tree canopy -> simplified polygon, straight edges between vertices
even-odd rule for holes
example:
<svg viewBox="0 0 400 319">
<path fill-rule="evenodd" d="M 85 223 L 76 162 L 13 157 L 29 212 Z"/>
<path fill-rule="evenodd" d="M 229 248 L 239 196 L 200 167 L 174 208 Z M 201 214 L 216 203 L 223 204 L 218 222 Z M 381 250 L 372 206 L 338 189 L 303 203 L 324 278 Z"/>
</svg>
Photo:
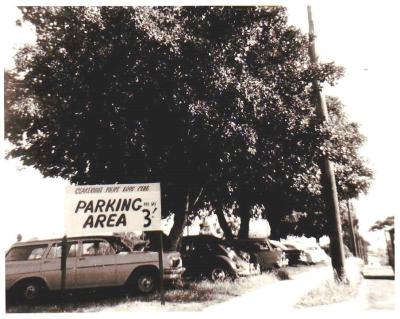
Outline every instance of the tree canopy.
<svg viewBox="0 0 400 319">
<path fill-rule="evenodd" d="M 35 25 L 37 36 L 36 44 L 22 49 L 16 57 L 16 68 L 6 73 L 5 137 L 15 145 L 8 156 L 20 158 L 25 165 L 35 166 L 45 176 L 60 176 L 78 184 L 147 182 L 158 181 L 162 182 L 164 216 L 175 213 L 174 226 L 170 235 L 175 246 L 186 222 L 187 215 L 203 208 L 213 209 L 219 212 L 230 209 L 242 218 L 241 235 L 247 236 L 249 217 L 261 207 L 278 232 L 281 218 L 296 210 L 313 213 L 321 211 L 318 159 L 327 152 L 338 170 L 338 185 L 341 198 L 350 198 L 367 189 L 372 174 L 356 151 L 363 142 L 356 125 L 346 121 L 338 99 L 330 100 L 331 123 L 323 126 L 317 119 L 311 100 L 311 84 L 313 79 L 333 85 L 343 71 L 332 63 L 311 64 L 308 55 L 308 38 L 288 23 L 285 8 L 278 7 L 22 7 L 23 19 Z"/>
<path fill-rule="evenodd" d="M 394 227 L 395 223 L 394 220 L 394 216 L 389 216 L 384 220 L 376 221 L 372 227 L 371 226 L 370 231 L 380 230 L 385 229 L 389 229 L 393 227 Z"/>
</svg>

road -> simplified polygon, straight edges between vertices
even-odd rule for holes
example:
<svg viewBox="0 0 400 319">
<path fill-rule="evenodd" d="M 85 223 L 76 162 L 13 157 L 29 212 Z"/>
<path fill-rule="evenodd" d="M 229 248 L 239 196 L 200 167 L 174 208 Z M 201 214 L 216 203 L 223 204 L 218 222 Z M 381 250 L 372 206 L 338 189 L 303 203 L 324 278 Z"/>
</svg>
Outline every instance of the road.
<svg viewBox="0 0 400 319">
<path fill-rule="evenodd" d="M 395 310 L 395 280 L 373 279 L 365 279 L 366 294 L 366 298 L 365 302 L 368 310 Z"/>
<path fill-rule="evenodd" d="M 332 275 L 330 266 L 318 269 L 313 269 L 306 273 L 300 274 L 295 281 L 286 281 L 266 286 L 239 297 L 232 299 L 227 302 L 208 307 L 204 312 L 233 313 L 237 314 L 245 312 L 249 309 L 260 312 L 267 308 L 269 312 L 284 314 L 288 317 L 293 316 L 297 318 L 336 318 L 354 316 L 354 318 L 368 318 L 377 315 L 380 319 L 389 318 L 394 318 L 395 312 L 395 281 L 384 279 L 362 279 L 359 292 L 356 298 L 343 302 L 326 305 L 297 309 L 293 307 L 299 298 L 312 288 L 317 286 Z"/>
</svg>

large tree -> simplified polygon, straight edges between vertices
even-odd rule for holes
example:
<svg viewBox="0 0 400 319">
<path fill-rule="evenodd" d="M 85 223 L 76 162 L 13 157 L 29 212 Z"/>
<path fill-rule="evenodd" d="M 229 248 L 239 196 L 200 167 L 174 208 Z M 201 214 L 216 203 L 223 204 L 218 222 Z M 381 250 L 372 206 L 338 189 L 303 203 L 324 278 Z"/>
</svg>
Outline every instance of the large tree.
<svg viewBox="0 0 400 319">
<path fill-rule="evenodd" d="M 308 157 L 301 160 L 301 165 L 293 171 L 291 186 L 286 187 L 291 191 L 282 195 L 277 205 L 284 202 L 285 208 L 271 214 L 265 213 L 271 216 L 270 220 L 272 231 L 272 237 L 278 238 L 291 234 L 313 236 L 319 237 L 326 234 L 328 230 L 324 202 L 321 192 L 320 170 L 318 164 L 322 154 L 327 154 L 334 165 L 339 199 L 341 201 L 357 198 L 360 193 L 367 193 L 373 174 L 366 161 L 359 153 L 359 149 L 363 145 L 365 138 L 360 132 L 357 124 L 348 120 L 344 112 L 344 106 L 337 98 L 327 97 L 327 104 L 330 118 L 329 123 L 316 127 L 316 133 L 313 138 L 311 144 L 305 141 L 302 142 L 313 146 L 308 149 Z M 292 150 L 293 154 L 298 154 L 294 146 Z"/>
<path fill-rule="evenodd" d="M 37 44 L 23 48 L 16 57 L 16 69 L 6 73 L 5 127 L 7 139 L 15 145 L 9 156 L 20 158 L 25 165 L 31 165 L 40 170 L 44 176 L 60 176 L 78 184 L 143 182 L 158 181 L 162 183 L 164 216 L 174 213 L 174 224 L 170 234 L 172 248 L 176 248 L 188 216 L 203 208 L 216 209 L 223 224 L 223 209 L 231 209 L 242 218 L 240 237 L 248 236 L 248 223 L 254 207 L 263 205 L 270 219 L 278 220 L 293 209 L 314 202 L 309 198 L 318 193 L 318 168 L 314 164 L 327 142 L 335 143 L 334 129 L 318 127 L 310 98 L 312 80 L 316 78 L 321 82 L 335 82 L 341 71 L 332 64 L 309 65 L 308 40 L 299 30 L 288 25 L 284 7 L 257 8 L 205 7 L 165 7 L 153 8 L 131 7 L 21 7 L 24 19 L 36 26 Z M 350 182 L 352 175 L 344 169 L 343 173 Z M 340 152 L 331 154 L 340 163 Z M 304 192 L 304 185 L 312 185 L 312 189 Z"/>
<path fill-rule="evenodd" d="M 175 246 L 183 228 L 186 212 L 190 211 L 200 195 L 216 157 L 209 145 L 212 137 L 208 123 L 206 87 L 208 83 L 207 73 L 203 75 L 202 64 L 207 65 L 208 56 L 193 43 L 186 43 L 184 38 L 179 50 L 167 39 L 156 39 L 152 33 L 153 29 L 141 20 L 143 9 L 115 7 L 88 8 L 78 7 L 31 7 L 22 9 L 25 19 L 36 26 L 37 40 L 35 46 L 29 46 L 20 51 L 16 60 L 16 69 L 7 75 L 8 82 L 6 90 L 6 137 L 16 146 L 8 155 L 20 158 L 25 165 L 32 165 L 41 171 L 44 176 L 61 176 L 76 184 L 121 183 L 155 181 L 162 181 L 164 216 L 174 212 L 177 217 L 171 235 Z M 197 54 L 201 63 L 193 64 Z"/>
</svg>

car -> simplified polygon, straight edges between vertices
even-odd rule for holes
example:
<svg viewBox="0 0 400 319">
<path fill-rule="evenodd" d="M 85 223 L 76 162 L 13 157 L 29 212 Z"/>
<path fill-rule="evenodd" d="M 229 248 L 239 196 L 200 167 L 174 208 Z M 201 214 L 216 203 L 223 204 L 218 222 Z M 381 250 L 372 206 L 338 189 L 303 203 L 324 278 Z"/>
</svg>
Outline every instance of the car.
<svg viewBox="0 0 400 319">
<path fill-rule="evenodd" d="M 306 247 L 304 248 L 305 256 L 305 263 L 310 264 L 315 264 L 325 262 L 329 262 L 330 258 L 321 247 L 315 245 L 313 246 Z"/>
<path fill-rule="evenodd" d="M 282 249 L 285 253 L 285 255 L 288 260 L 288 265 L 294 265 L 302 263 L 306 261 L 305 253 L 302 249 L 298 249 L 298 248 L 290 244 L 284 244 L 279 241 L 275 240 L 270 240 L 271 245 L 276 248 Z"/>
<path fill-rule="evenodd" d="M 311 244 L 294 242 L 285 242 L 285 246 L 289 248 L 296 249 L 302 251 L 302 252 L 299 259 L 301 263 L 307 264 L 310 265 L 319 263 L 329 261 L 329 257 L 320 247 L 315 244 Z"/>
<path fill-rule="evenodd" d="M 65 289 L 69 290 L 87 288 L 93 288 L 123 286 L 141 293 L 150 293 L 157 289 L 159 278 L 159 260 L 157 252 L 148 252 L 133 251 L 117 236 L 98 236 L 68 237 L 66 244 L 66 268 Z M 6 291 L 26 302 L 34 302 L 41 298 L 46 291 L 61 291 L 61 268 L 62 238 L 52 239 L 21 242 L 13 244 L 6 254 Z M 181 258 L 179 252 L 163 252 L 164 280 L 171 280 L 179 279 L 184 271 Z"/>
<path fill-rule="evenodd" d="M 235 279 L 239 277 L 259 274 L 260 270 L 258 266 L 250 262 L 250 256 L 245 253 L 242 259 L 238 254 L 234 248 L 225 241 L 219 238 L 209 235 L 199 235 L 197 236 L 186 236 L 182 238 L 181 247 L 181 254 L 184 266 L 186 270 L 184 275 L 195 277 L 205 277 L 212 281 L 222 281 L 228 279 Z"/>
<path fill-rule="evenodd" d="M 260 271 L 266 271 L 275 268 L 279 268 L 284 267 L 288 265 L 288 260 L 285 253 L 282 249 L 273 247 L 267 238 L 250 238 L 248 239 L 236 239 L 231 242 L 234 247 L 242 251 L 249 253 L 253 261 L 260 265 Z"/>
<path fill-rule="evenodd" d="M 344 254 L 346 258 L 351 257 L 353 257 L 353 254 L 347 245 L 343 244 Z M 330 247 L 329 242 L 328 244 L 321 246 L 320 246 L 322 250 L 326 253 L 329 258 L 330 256 Z"/>
</svg>

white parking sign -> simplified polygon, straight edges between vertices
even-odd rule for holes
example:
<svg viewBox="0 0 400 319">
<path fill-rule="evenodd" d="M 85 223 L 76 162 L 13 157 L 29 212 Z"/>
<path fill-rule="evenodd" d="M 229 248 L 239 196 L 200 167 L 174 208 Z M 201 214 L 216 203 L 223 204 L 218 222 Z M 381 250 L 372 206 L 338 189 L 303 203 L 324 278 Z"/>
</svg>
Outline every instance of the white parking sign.
<svg viewBox="0 0 400 319">
<path fill-rule="evenodd" d="M 150 231 L 161 230 L 161 196 L 159 183 L 149 183 L 147 184 L 124 184 L 102 185 L 69 186 L 66 188 L 65 201 L 65 232 L 68 236 L 101 233 L 110 233 L 132 231 Z"/>
</svg>

